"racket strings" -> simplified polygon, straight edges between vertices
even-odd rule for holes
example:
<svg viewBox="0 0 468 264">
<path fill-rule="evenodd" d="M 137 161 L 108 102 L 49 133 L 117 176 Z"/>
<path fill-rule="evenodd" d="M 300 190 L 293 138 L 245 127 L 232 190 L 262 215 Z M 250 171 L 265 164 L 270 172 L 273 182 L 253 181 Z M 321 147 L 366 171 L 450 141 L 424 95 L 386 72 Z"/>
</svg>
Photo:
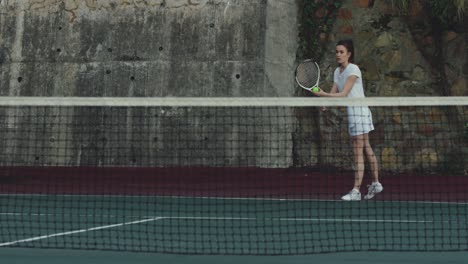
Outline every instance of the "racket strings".
<svg viewBox="0 0 468 264">
<path fill-rule="evenodd" d="M 306 87 L 310 87 L 314 86 L 317 82 L 319 77 L 318 70 L 315 64 L 313 63 L 304 63 L 300 65 L 299 65 L 297 69 L 296 76 L 297 80 L 301 85 Z"/>
</svg>

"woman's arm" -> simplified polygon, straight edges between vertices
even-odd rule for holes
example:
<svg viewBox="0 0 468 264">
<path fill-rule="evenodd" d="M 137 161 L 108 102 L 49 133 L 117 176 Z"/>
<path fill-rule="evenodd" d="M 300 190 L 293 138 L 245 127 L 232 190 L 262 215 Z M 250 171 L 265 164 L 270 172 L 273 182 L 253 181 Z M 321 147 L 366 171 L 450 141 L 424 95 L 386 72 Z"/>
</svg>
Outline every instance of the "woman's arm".
<svg viewBox="0 0 468 264">
<path fill-rule="evenodd" d="M 330 93 L 334 94 L 332 93 L 338 93 L 338 90 L 337 85 L 338 84 L 334 83 L 331 89 Z"/>
<path fill-rule="evenodd" d="M 321 90 L 318 92 L 313 92 L 313 94 L 318 96 L 333 97 L 346 97 L 349 93 L 354 85 L 358 77 L 354 75 L 350 75 L 346 80 L 345 85 L 344 83 L 344 88 L 342 92 L 338 92 L 338 90 L 336 84 L 334 84 L 330 92 L 330 93 L 325 92 L 322 90 Z"/>
</svg>

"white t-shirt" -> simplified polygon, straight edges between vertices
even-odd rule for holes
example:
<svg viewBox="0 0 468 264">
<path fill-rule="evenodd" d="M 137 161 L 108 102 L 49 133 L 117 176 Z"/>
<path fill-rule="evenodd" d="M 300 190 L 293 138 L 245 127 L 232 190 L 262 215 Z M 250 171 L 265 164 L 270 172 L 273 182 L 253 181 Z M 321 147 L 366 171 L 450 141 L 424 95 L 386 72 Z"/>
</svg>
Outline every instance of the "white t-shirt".
<svg viewBox="0 0 468 264">
<path fill-rule="evenodd" d="M 373 125 L 372 116 L 370 109 L 366 106 L 355 106 L 353 107 L 347 107 L 348 119 L 348 130 L 350 135 L 353 136 L 362 134 L 370 132 L 374 129 Z M 345 83 L 349 76 L 356 76 L 357 78 L 347 97 L 357 98 L 361 98 L 365 97 L 361 72 L 358 66 L 354 64 L 349 63 L 343 72 L 340 72 L 340 67 L 337 68 L 334 73 L 334 82 L 337 86 L 339 93 L 343 91 Z"/>
<path fill-rule="evenodd" d="M 365 97 L 364 92 L 361 72 L 358 66 L 354 64 L 350 63 L 341 74 L 340 71 L 340 67 L 337 68 L 334 73 L 334 82 L 337 86 L 339 91 L 342 92 L 344 88 L 345 83 L 348 78 L 348 77 L 353 75 L 357 77 L 357 78 L 354 85 L 349 93 L 347 97 L 360 98 Z"/>
</svg>

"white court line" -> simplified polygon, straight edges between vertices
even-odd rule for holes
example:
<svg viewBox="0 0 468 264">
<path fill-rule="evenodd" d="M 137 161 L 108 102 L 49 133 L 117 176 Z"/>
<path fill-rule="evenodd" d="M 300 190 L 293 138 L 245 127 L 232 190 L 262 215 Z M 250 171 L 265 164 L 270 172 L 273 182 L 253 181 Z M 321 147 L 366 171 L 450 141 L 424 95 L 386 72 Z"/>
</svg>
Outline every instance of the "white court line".
<svg viewBox="0 0 468 264">
<path fill-rule="evenodd" d="M 184 216 L 180 217 L 163 217 L 166 219 L 175 219 L 194 220 L 236 220 L 249 221 L 253 221 L 257 220 L 257 218 L 235 217 L 197 217 Z"/>
<path fill-rule="evenodd" d="M 290 218 L 266 217 L 262 219 L 285 221 L 299 221 L 322 222 L 354 222 L 397 223 L 435 223 L 446 222 L 444 223 L 454 222 L 449 219 L 431 220 L 421 220 L 399 219 L 372 219 L 328 218 Z M 102 217 L 119 218 L 123 217 L 128 218 L 144 218 L 160 220 L 167 219 L 178 219 L 201 220 L 232 220 L 253 221 L 258 220 L 258 218 L 252 217 L 208 217 L 182 216 L 178 217 L 172 216 L 124 216 L 110 215 L 88 214 L 80 214 L 79 217 Z M 44 214 L 36 213 L 32 214 L 26 213 L 0 213 L 0 216 L 36 216 L 40 217 L 49 216 L 63 216 L 63 214 Z M 115 227 L 120 225 L 109 226 L 111 227 Z M 74 214 L 68 214 L 71 216 L 75 216 Z M 129 223 L 139 223 L 138 221 Z M 125 224 L 119 224 L 124 226 Z"/>
<path fill-rule="evenodd" d="M 10 212 L 12 213 L 0 213 L 1 216 L 37 216 L 41 217 L 48 216 L 53 216 L 56 214 L 52 214 L 48 213 L 47 214 L 41 213 L 14 213 Z"/>
<path fill-rule="evenodd" d="M 284 221 L 300 221 L 321 222 L 362 222 L 373 223 L 371 222 L 380 223 L 432 223 L 436 222 L 436 221 L 418 220 L 398 220 L 376 219 L 350 219 L 330 218 L 282 218 L 279 220 Z M 437 221 L 438 222 L 446 222 L 444 221 Z"/>
<path fill-rule="evenodd" d="M 10 246 L 12 245 L 29 242 L 40 240 L 47 239 L 54 237 L 64 236 L 73 234 L 89 232 L 99 230 L 106 229 L 123 226 L 130 225 L 138 224 L 147 222 L 156 221 L 163 219 L 165 218 L 163 217 L 156 217 L 152 218 L 135 221 L 129 222 L 127 222 L 117 224 L 101 226 L 91 228 L 76 230 L 65 232 L 46 235 L 40 236 L 24 239 L 13 241 L 8 242 L 0 243 L 0 247 Z"/>
<path fill-rule="evenodd" d="M 297 221 L 302 222 L 306 221 L 315 222 L 360 222 L 395 223 L 424 223 L 445 222 L 449 222 L 446 220 L 441 221 L 425 220 L 408 220 L 402 219 L 398 220 L 394 219 L 352 219 L 346 218 L 348 219 L 338 218 L 264 218 L 269 220 L 290 221 Z M 163 217 L 166 219 L 179 219 L 200 220 L 258 220 L 258 218 L 247 218 L 213 217 L 190 217 Z"/>
<path fill-rule="evenodd" d="M 91 217 L 112 218 L 143 218 L 141 217 L 147 218 L 154 217 L 152 216 L 140 216 L 136 215 L 124 216 L 120 215 L 104 214 L 83 214 L 63 213 L 20 213 L 8 212 L 6 213 L 0 213 L 0 216 L 18 216 L 27 217 L 31 216 L 32 217 L 43 217 L 56 216 L 85 217 Z"/>
<path fill-rule="evenodd" d="M 63 214 L 59 213 L 55 214 L 47 213 L 15 213 L 11 212 L 9 213 L 0 213 L 0 216 L 17 216 L 26 217 L 33 216 L 37 217 L 56 216 L 68 216 L 91 217 L 99 217 L 122 218 L 122 217 L 129 218 L 151 218 L 149 219 L 160 218 L 156 220 L 167 219 L 181 219 L 202 220 L 257 220 L 257 218 L 235 217 L 193 217 L 187 216 L 177 217 L 165 216 L 167 217 L 159 216 L 124 216 L 112 215 L 90 214 L 81 214 L 77 215 L 71 214 Z"/>
<path fill-rule="evenodd" d="M 183 199 L 194 199 L 213 200 L 254 201 L 270 201 L 293 202 L 330 202 L 341 203 L 356 204 L 377 203 L 403 203 L 426 204 L 437 204 L 460 205 L 468 205 L 468 202 L 454 202 L 432 201 L 401 200 L 373 200 L 357 202 L 347 202 L 340 199 L 324 199 L 280 198 L 270 198 L 248 197 L 221 197 L 199 196 L 161 196 L 157 195 L 153 196 L 147 195 L 99 195 L 61 194 L 54 195 L 42 194 L 0 194 L 0 197 L 4 196 L 19 197 L 27 196 L 36 197 L 52 196 L 55 197 L 82 197 L 115 198 L 135 199 L 148 198 L 160 198 Z"/>
<path fill-rule="evenodd" d="M 239 217 L 198 217 L 184 216 L 178 217 L 146 216 L 147 219 L 116 224 L 101 226 L 90 228 L 70 231 L 46 235 L 13 241 L 0 243 L 0 247 L 10 246 L 12 245 L 29 242 L 46 239 L 54 237 L 65 236 L 80 233 L 90 232 L 93 231 L 118 227 L 162 220 L 173 219 L 198 220 L 214 220 L 218 221 L 223 220 L 255 221 L 259 218 Z M 446 220 L 442 221 L 414 220 L 408 220 L 402 219 L 398 220 L 372 219 L 359 219 L 327 218 L 271 218 L 268 220 L 291 221 L 299 221 L 322 222 L 364 222 L 371 223 L 369 222 L 386 223 L 424 223 L 449 222 Z M 9 215 L 22 215 L 18 213 L 5 213 Z M 36 215 L 42 215 L 41 213 Z"/>
</svg>

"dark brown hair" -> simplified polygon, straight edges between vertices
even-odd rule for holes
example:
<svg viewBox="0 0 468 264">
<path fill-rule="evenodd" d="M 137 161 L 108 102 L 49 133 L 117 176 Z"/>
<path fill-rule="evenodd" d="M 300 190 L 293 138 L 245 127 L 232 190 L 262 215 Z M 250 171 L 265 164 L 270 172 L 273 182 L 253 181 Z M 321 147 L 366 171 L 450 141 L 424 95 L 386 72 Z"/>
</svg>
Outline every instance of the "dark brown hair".
<svg viewBox="0 0 468 264">
<path fill-rule="evenodd" d="M 351 55 L 349 59 L 349 62 L 354 63 L 354 45 L 352 40 L 350 39 L 344 39 L 346 40 L 341 40 L 335 45 L 337 46 L 341 45 L 345 47 L 349 53 L 350 51 L 351 53 Z"/>
</svg>

